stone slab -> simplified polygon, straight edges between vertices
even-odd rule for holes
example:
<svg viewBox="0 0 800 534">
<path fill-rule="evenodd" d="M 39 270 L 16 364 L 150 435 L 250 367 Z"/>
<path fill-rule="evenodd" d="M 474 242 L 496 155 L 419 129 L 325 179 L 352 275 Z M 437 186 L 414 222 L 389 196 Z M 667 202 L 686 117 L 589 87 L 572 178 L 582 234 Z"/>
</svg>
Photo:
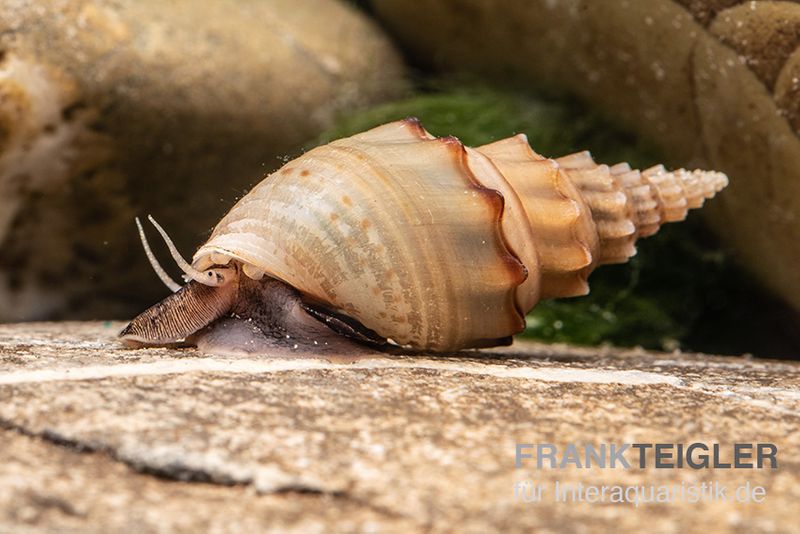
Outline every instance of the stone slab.
<svg viewBox="0 0 800 534">
<path fill-rule="evenodd" d="M 0 530 L 53 531 L 67 529 L 215 530 L 378 531 L 588 531 L 677 530 L 790 532 L 795 526 L 800 496 L 800 363 L 609 348 L 593 349 L 519 342 L 508 348 L 446 356 L 379 356 L 347 364 L 312 359 L 218 358 L 189 349 L 123 349 L 114 339 L 120 323 L 35 323 L 0 326 L 0 468 Z M 778 447 L 779 469 L 537 469 L 532 463 L 515 469 L 515 443 L 594 443 L 668 443 L 773 443 Z M 732 489 L 748 483 L 765 487 L 766 499 L 760 503 L 713 502 L 633 503 L 554 502 L 553 483 L 637 486 L 718 483 Z M 523 502 L 517 484 L 530 479 L 547 487 L 542 503 Z"/>
</svg>

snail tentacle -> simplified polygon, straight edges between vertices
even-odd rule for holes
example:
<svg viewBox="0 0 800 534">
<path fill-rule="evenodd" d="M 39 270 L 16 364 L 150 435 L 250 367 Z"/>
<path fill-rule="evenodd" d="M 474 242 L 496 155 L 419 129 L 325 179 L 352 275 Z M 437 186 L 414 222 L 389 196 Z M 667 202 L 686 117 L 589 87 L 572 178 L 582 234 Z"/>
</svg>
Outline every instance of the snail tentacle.
<svg viewBox="0 0 800 534">
<path fill-rule="evenodd" d="M 174 261 L 185 274 L 188 279 L 194 280 L 200 283 L 208 286 L 217 287 L 225 285 L 232 280 L 232 276 L 227 275 L 232 273 L 232 269 L 228 268 L 209 269 L 205 271 L 200 271 L 194 268 L 183 258 L 171 239 L 166 232 L 150 214 L 147 218 L 160 234 L 164 240 Z"/>
<path fill-rule="evenodd" d="M 182 287 L 169 276 L 160 264 L 152 251 L 150 247 L 139 218 L 137 216 L 135 219 L 141 241 L 147 257 L 153 269 L 160 279 L 173 293 L 180 290 Z"/>
</svg>

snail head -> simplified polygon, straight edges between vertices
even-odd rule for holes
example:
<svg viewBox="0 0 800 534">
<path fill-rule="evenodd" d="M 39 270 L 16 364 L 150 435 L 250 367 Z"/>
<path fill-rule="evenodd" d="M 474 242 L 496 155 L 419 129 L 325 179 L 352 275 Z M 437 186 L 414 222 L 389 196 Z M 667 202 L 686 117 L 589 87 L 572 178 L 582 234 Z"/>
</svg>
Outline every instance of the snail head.
<svg viewBox="0 0 800 534">
<path fill-rule="evenodd" d="M 201 271 L 194 268 L 181 256 L 174 244 L 162 227 L 151 216 L 147 217 L 162 236 L 173 258 L 184 273 L 185 285 L 180 285 L 171 278 L 161 266 L 152 251 L 145 235 L 141 222 L 136 217 L 136 223 L 144 249 L 153 269 L 162 281 L 173 293 L 161 302 L 153 306 L 132 320 L 120 334 L 123 342 L 131 346 L 139 346 L 145 344 L 168 344 L 180 342 L 230 311 L 238 290 L 238 267 L 235 263 L 228 267 L 217 266 Z"/>
<path fill-rule="evenodd" d="M 184 273 L 183 277 L 185 282 L 192 280 L 204 285 L 214 287 L 225 286 L 236 279 L 237 272 L 235 267 L 215 267 L 202 271 L 195 269 L 183 258 L 171 239 L 165 231 L 152 216 L 148 215 L 148 219 L 160 234 L 164 240 L 174 261 Z M 163 283 L 173 292 L 177 292 L 182 286 L 174 281 L 161 266 L 150 247 L 138 216 L 136 222 L 142 244 L 150 264 Z"/>
</svg>

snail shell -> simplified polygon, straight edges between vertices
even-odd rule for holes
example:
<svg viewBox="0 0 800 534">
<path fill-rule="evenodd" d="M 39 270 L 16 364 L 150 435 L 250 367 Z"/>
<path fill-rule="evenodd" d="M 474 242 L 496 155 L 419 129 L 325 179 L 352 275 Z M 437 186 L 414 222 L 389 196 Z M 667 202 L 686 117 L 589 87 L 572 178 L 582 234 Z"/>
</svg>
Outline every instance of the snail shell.
<svg viewBox="0 0 800 534">
<path fill-rule="evenodd" d="M 217 266 L 236 265 L 249 280 L 276 279 L 295 289 L 305 302 L 313 303 L 397 344 L 420 350 L 445 351 L 502 344 L 525 327 L 525 315 L 541 299 L 588 294 L 587 276 L 600 264 L 624 262 L 635 253 L 636 239 L 654 234 L 664 222 L 678 221 L 728 184 L 724 173 L 697 171 L 666 172 L 660 165 L 641 172 L 626 165 L 597 165 L 586 151 L 551 160 L 534 152 L 522 134 L 473 149 L 453 137 L 435 138 L 415 119 L 405 119 L 312 149 L 267 177 L 233 207 L 194 256 L 192 267 L 201 273 Z"/>
</svg>

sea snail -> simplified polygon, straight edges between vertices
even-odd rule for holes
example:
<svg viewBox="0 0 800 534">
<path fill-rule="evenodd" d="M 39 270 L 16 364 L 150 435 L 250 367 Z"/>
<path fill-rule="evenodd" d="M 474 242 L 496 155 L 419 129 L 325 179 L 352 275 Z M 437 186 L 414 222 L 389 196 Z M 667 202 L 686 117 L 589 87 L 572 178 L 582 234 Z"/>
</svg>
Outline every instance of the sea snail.
<svg viewBox="0 0 800 534">
<path fill-rule="evenodd" d="M 636 239 L 654 234 L 662 223 L 683 220 L 689 208 L 697 208 L 728 184 L 725 174 L 711 171 L 665 171 L 661 165 L 640 172 L 623 163 L 610 166 L 595 163 L 587 151 L 551 160 L 534 152 L 522 134 L 471 149 L 454 137 L 435 138 L 411 117 L 312 149 L 262 180 L 228 212 L 194 256 L 192 265 L 182 260 L 164 231 L 156 224 L 189 281 L 182 288 L 168 278 L 154 258 L 139 227 L 151 264 L 175 293 L 138 316 L 119 335 L 130 344 L 192 343 L 211 351 L 269 352 L 274 347 L 297 349 L 364 345 L 379 348 L 398 346 L 413 350 L 446 351 L 506 344 L 525 327 L 525 315 L 541 299 L 588 294 L 587 276 L 599 265 L 624 262 L 635 253 Z"/>
</svg>

